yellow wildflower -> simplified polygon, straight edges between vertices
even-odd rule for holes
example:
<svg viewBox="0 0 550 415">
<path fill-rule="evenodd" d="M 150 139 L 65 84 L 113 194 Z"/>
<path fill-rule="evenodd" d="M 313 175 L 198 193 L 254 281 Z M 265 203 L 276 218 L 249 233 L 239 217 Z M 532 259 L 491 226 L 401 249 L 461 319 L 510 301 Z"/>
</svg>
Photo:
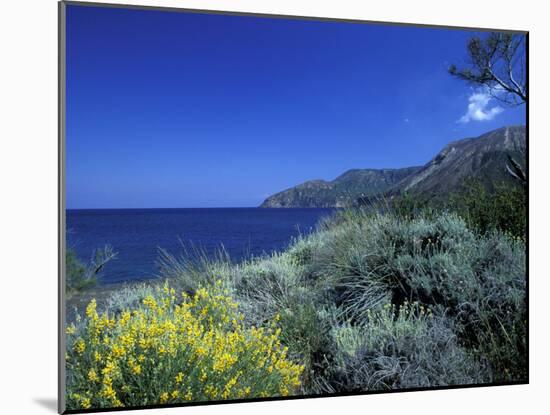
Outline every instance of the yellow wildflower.
<svg viewBox="0 0 550 415">
<path fill-rule="evenodd" d="M 82 355 L 84 352 L 86 348 L 86 344 L 84 340 L 81 338 L 79 339 L 78 339 L 74 346 L 75 351 L 80 355 Z"/>
<path fill-rule="evenodd" d="M 82 398 L 81 403 L 82 408 L 85 409 L 89 409 L 91 406 L 91 402 L 89 398 Z"/>
<path fill-rule="evenodd" d="M 160 402 L 161 404 L 166 403 L 169 399 L 169 394 L 167 392 L 163 392 L 160 396 Z"/>
<path fill-rule="evenodd" d="M 88 379 L 93 382 L 97 381 L 98 380 L 98 376 L 95 370 L 94 369 L 90 369 L 88 373 Z"/>
</svg>

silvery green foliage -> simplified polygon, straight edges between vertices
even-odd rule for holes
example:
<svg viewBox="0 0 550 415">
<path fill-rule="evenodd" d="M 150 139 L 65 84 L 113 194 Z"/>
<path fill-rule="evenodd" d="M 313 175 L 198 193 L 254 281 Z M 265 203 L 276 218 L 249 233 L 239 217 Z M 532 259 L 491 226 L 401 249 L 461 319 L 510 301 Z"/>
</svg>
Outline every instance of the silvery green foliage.
<svg viewBox="0 0 550 415">
<path fill-rule="evenodd" d="M 482 236 L 470 230 L 462 219 L 452 214 L 440 214 L 408 220 L 389 214 L 384 215 L 357 212 L 346 214 L 327 225 L 325 242 L 315 257 L 316 274 L 330 283 L 336 303 L 342 307 L 344 316 L 360 323 L 364 321 L 369 310 L 375 310 L 388 300 L 397 305 L 407 301 L 416 301 L 446 313 L 454 322 L 455 330 L 461 342 L 487 358 L 495 370 L 494 379 L 499 381 L 525 377 L 526 336 L 525 305 L 526 279 L 525 246 L 522 240 L 495 232 Z"/>
<path fill-rule="evenodd" d="M 112 314 L 118 314 L 125 310 L 138 308 L 147 296 L 155 296 L 156 292 L 154 287 L 152 284 L 142 283 L 141 284 L 137 284 L 127 287 L 122 288 L 112 292 L 105 302 L 105 308 Z"/>
<path fill-rule="evenodd" d="M 443 316 L 436 316 L 417 304 L 398 307 L 389 304 L 377 311 L 368 313 L 368 317 L 361 326 L 344 323 L 334 326 L 331 332 L 331 336 L 336 352 L 334 360 L 329 366 L 328 383 L 334 391 L 360 391 L 398 389 L 480 383 L 491 381 L 491 374 L 487 365 L 476 359 L 460 346 L 449 319 Z"/>
<path fill-rule="evenodd" d="M 163 255 L 162 276 L 176 279 L 183 291 L 193 292 L 197 285 L 221 279 L 238 303 L 248 325 L 260 326 L 273 319 L 280 319 L 281 337 L 291 358 L 304 364 L 303 392 L 308 393 L 418 387 L 525 380 L 526 370 L 525 246 L 523 241 L 497 232 L 481 235 L 470 229 L 460 217 L 450 213 L 430 213 L 406 217 L 387 211 L 381 212 L 350 210 L 339 213 L 322 223 L 314 234 L 297 238 L 287 250 L 233 264 L 226 255 L 212 259 L 200 254 L 193 262 Z"/>
<path fill-rule="evenodd" d="M 308 295 L 305 285 L 302 280 L 303 274 L 299 265 L 288 255 L 274 255 L 261 261 L 254 261 L 239 268 L 235 282 L 235 290 L 239 299 L 251 309 L 248 317 L 266 319 L 272 317 L 281 310 L 290 308 L 304 300 Z"/>
<path fill-rule="evenodd" d="M 159 249 L 159 256 L 157 262 L 159 269 L 159 277 L 162 279 L 169 279 L 176 283 L 179 290 L 192 294 L 201 286 L 215 283 L 218 280 L 222 280 L 228 284 L 232 282 L 235 269 L 231 261 L 229 256 L 222 246 L 212 258 L 202 249 L 192 246 L 188 248 L 182 245 L 183 250 L 180 255 L 176 255 L 163 249 Z"/>
</svg>

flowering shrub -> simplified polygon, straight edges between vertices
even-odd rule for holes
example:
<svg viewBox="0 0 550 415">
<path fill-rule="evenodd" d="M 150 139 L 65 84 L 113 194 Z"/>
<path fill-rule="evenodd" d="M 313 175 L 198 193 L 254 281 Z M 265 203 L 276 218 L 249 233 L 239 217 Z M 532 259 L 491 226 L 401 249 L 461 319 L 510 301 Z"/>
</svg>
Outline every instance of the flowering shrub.
<svg viewBox="0 0 550 415">
<path fill-rule="evenodd" d="M 85 319 L 67 328 L 67 400 L 69 409 L 102 408 L 177 403 L 188 401 L 218 400 L 257 397 L 285 396 L 297 392 L 303 367 L 293 363 L 287 357 L 287 349 L 282 346 L 279 339 L 280 331 L 273 323 L 264 328 L 247 327 L 242 323 L 243 317 L 237 310 L 237 306 L 219 282 L 207 288 L 201 287 L 192 298 L 184 293 L 182 301 L 178 301 L 175 290 L 166 285 L 144 299 L 141 306 L 133 310 L 125 310 L 116 316 L 97 312 L 95 299 L 87 306 Z"/>
</svg>

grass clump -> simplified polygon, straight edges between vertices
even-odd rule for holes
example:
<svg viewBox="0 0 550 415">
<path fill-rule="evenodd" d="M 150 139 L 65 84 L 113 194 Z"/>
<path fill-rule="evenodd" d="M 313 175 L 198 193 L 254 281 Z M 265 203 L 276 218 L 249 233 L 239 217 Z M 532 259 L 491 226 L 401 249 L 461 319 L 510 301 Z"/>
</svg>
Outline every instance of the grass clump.
<svg viewBox="0 0 550 415">
<path fill-rule="evenodd" d="M 144 299 L 139 307 L 118 314 L 98 313 L 94 300 L 88 305 L 84 319 L 67 328 L 68 409 L 122 407 L 193 401 L 218 400 L 252 397 L 285 396 L 295 393 L 300 386 L 300 377 L 303 367 L 287 358 L 287 349 L 280 343 L 280 331 L 273 322 L 261 328 L 243 326 L 243 317 L 237 310 L 238 306 L 223 288 L 221 282 L 208 287 L 200 287 L 192 297 L 184 293 L 180 301 L 174 289 L 166 285 Z"/>
<path fill-rule="evenodd" d="M 400 389 L 454 385 L 477 383 L 491 378 L 487 367 L 483 366 L 460 345 L 448 318 L 436 315 L 418 303 L 405 303 L 398 307 L 388 302 L 380 309 L 367 312 L 367 317 L 361 325 L 354 325 L 346 322 L 335 325 L 330 334 L 336 351 L 334 360 L 329 367 L 329 381 L 332 391 L 358 391 Z"/>
</svg>

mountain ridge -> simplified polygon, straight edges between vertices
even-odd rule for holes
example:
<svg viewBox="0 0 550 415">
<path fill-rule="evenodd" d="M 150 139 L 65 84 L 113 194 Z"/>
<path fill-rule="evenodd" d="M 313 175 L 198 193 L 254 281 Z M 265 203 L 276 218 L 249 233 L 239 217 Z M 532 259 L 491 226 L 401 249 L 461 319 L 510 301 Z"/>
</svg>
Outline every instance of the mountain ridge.
<svg viewBox="0 0 550 415">
<path fill-rule="evenodd" d="M 344 207 L 355 204 L 358 199 L 381 195 L 392 196 L 404 193 L 421 194 L 429 199 L 455 191 L 469 176 L 479 180 L 486 186 L 491 188 L 496 182 L 512 180 L 506 172 L 507 157 L 513 157 L 525 168 L 526 129 L 524 125 L 503 127 L 490 131 L 479 136 L 450 141 L 430 160 L 422 166 L 386 169 L 349 169 L 331 181 L 320 179 L 307 181 L 269 196 L 260 206 L 266 208 L 307 207 Z"/>
<path fill-rule="evenodd" d="M 526 130 L 524 126 L 506 126 L 485 133 L 477 137 L 451 141 L 413 176 L 408 177 L 390 189 L 390 193 L 400 193 L 409 192 L 428 196 L 439 193 L 445 194 L 455 190 L 461 185 L 466 178 L 474 178 L 480 181 L 487 187 L 493 187 L 497 181 L 512 181 L 506 170 L 508 156 L 518 160 L 523 167 L 525 167 Z"/>
<path fill-rule="evenodd" d="M 360 197 L 371 196 L 385 191 L 421 167 L 421 166 L 398 169 L 350 169 L 330 181 L 319 179 L 307 181 L 277 193 L 267 198 L 259 207 L 343 207 L 352 203 Z"/>
</svg>

